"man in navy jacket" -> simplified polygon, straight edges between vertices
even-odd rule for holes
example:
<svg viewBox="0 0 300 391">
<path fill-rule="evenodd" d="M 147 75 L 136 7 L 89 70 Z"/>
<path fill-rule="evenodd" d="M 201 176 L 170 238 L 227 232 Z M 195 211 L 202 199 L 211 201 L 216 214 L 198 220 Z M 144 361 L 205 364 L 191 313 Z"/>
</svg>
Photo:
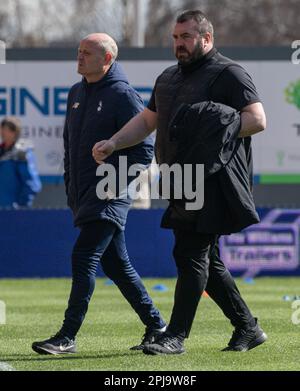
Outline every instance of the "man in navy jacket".
<svg viewBox="0 0 300 391">
<path fill-rule="evenodd" d="M 115 283 L 146 326 L 146 331 L 141 344 L 132 348 L 138 350 L 154 340 L 155 336 L 165 330 L 165 324 L 147 292 L 139 276 L 131 264 L 126 249 L 124 231 L 127 214 L 132 200 L 128 197 L 118 197 L 111 199 L 100 199 L 95 192 L 100 179 L 96 174 L 98 166 L 92 156 L 92 148 L 97 141 L 111 137 L 134 116 L 143 110 L 142 100 L 129 83 L 119 64 L 115 61 L 118 51 L 115 41 L 106 34 L 94 33 L 81 40 L 78 52 L 78 73 L 83 76 L 82 81 L 72 87 L 68 97 L 66 118 L 64 132 L 65 160 L 65 181 L 68 203 L 74 215 L 74 224 L 80 228 L 80 234 L 75 244 L 72 255 L 72 266 L 73 282 L 68 306 L 62 328 L 55 336 L 47 340 L 33 343 L 33 350 L 41 354 L 75 353 L 75 337 L 84 319 L 94 289 L 96 272 L 99 260 L 105 274 Z M 118 170 L 119 155 L 127 157 L 129 164 L 150 165 L 153 155 L 153 138 L 148 138 L 138 145 L 113 154 L 108 161 Z"/>
</svg>

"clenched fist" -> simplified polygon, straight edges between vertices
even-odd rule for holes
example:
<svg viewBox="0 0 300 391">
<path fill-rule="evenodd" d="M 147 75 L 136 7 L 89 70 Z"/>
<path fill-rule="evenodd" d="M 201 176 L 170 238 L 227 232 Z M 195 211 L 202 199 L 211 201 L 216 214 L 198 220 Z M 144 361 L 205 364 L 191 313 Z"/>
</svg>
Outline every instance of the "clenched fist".
<svg viewBox="0 0 300 391">
<path fill-rule="evenodd" d="M 116 148 L 115 142 L 111 140 L 103 140 L 95 144 L 92 150 L 92 154 L 95 160 L 98 164 L 100 164 L 104 163 L 104 160 L 114 152 Z"/>
</svg>

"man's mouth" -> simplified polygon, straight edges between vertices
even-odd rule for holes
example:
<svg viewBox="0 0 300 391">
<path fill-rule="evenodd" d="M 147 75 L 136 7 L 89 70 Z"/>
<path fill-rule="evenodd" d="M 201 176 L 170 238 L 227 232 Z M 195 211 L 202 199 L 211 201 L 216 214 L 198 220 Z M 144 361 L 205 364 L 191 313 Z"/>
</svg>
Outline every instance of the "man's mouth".
<svg viewBox="0 0 300 391">
<path fill-rule="evenodd" d="M 177 54 L 188 54 L 188 52 L 187 51 L 183 49 L 179 49 L 178 51 L 177 49 Z"/>
</svg>

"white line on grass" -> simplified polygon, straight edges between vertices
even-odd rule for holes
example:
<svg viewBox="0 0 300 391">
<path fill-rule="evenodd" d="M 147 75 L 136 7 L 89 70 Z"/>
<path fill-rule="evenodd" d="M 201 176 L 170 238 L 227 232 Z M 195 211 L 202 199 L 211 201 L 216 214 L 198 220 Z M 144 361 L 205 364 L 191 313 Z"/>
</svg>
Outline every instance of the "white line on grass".
<svg viewBox="0 0 300 391">
<path fill-rule="evenodd" d="M 4 362 L 0 362 L 0 371 L 15 371 L 16 369 L 10 365 Z"/>
</svg>

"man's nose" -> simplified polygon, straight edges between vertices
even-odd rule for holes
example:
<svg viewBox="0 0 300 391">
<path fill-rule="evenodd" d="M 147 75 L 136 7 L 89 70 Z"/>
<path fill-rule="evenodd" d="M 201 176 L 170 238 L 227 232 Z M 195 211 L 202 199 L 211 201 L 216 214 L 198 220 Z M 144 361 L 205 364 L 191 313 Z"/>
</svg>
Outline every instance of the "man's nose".
<svg viewBox="0 0 300 391">
<path fill-rule="evenodd" d="M 182 43 L 184 43 L 182 38 L 180 37 L 179 37 L 175 40 L 175 44 L 177 48 L 183 46 L 185 45 Z"/>
</svg>

